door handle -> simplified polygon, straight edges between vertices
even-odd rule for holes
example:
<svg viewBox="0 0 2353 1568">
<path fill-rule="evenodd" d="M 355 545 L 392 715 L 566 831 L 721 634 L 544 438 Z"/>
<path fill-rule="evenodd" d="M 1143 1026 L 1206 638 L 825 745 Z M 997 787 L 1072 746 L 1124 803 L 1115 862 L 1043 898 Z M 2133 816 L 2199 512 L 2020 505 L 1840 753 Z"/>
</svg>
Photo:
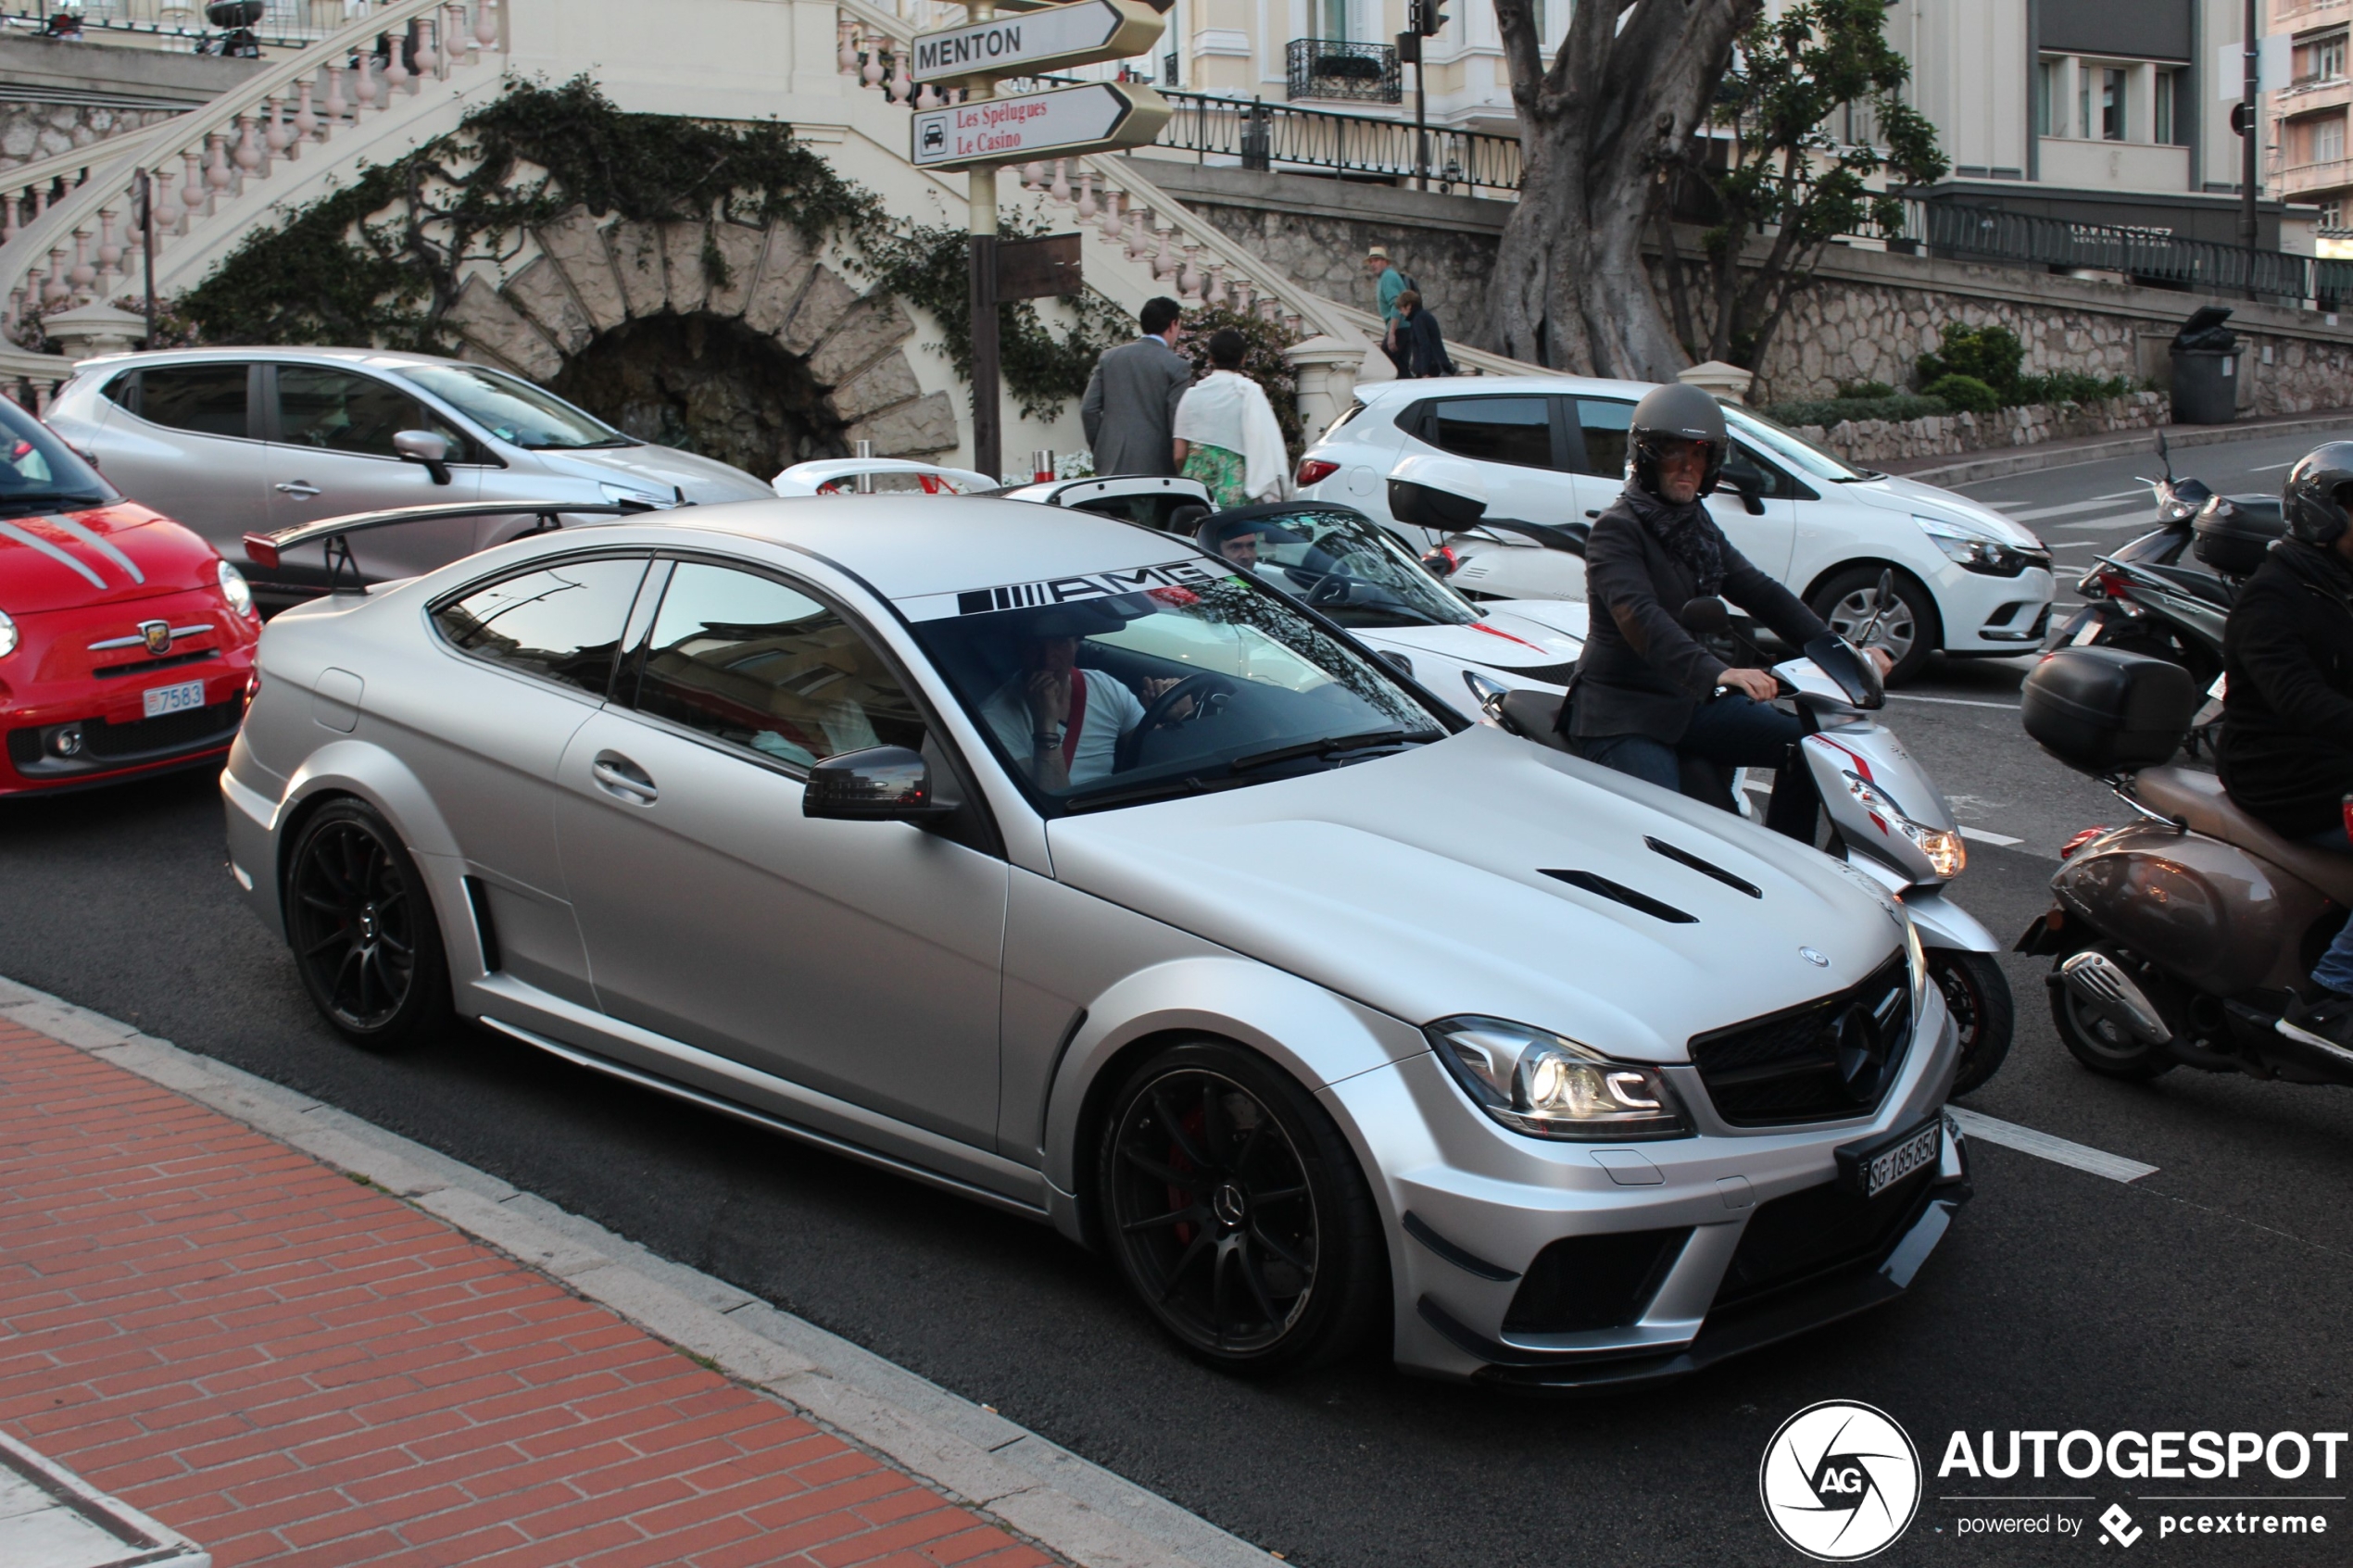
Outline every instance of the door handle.
<svg viewBox="0 0 2353 1568">
<path fill-rule="evenodd" d="M 653 781 L 638 765 L 617 753 L 600 753 L 591 763 L 592 777 L 607 793 L 634 804 L 650 806 L 658 797 L 658 790 Z"/>
<path fill-rule="evenodd" d="M 272 488 L 281 493 L 298 499 L 308 499 L 321 494 L 320 488 L 303 481 L 277 483 Z"/>
</svg>

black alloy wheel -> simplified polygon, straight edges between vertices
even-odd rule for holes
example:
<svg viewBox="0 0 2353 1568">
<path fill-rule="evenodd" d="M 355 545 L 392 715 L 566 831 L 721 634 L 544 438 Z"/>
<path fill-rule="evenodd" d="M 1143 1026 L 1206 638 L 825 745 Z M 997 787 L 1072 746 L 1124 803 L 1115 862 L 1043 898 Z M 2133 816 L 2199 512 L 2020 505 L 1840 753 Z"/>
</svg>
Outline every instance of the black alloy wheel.
<svg viewBox="0 0 2353 1568">
<path fill-rule="evenodd" d="M 415 866 L 383 817 L 359 801 L 343 798 L 324 806 L 305 823 L 291 858 L 286 881 L 287 932 L 305 986 L 321 1013 L 346 1038 L 373 1049 L 398 1049 L 447 1022 L 450 1011 L 449 983 L 438 930 L 426 890 Z"/>
<path fill-rule="evenodd" d="M 1098 1173 L 1101 1226 L 1131 1285 L 1163 1325 L 1196 1356 L 1225 1370 L 1260 1375 L 1333 1359 L 1354 1348 L 1387 1307 L 1388 1280 L 1377 1216 L 1352 1154 L 1327 1115 L 1279 1070 L 1237 1047 L 1206 1041 L 1164 1050 L 1131 1077 L 1117 1095 L 1104 1125 Z"/>
<path fill-rule="evenodd" d="M 2007 977 L 1997 961 L 1988 955 L 1931 947 L 1928 952 L 1929 971 L 1955 1021 L 1959 1042 L 1959 1059 L 1952 1095 L 1958 1097 L 1982 1086 L 1994 1075 L 2007 1055 L 2014 1031 L 2014 1005 Z"/>
</svg>

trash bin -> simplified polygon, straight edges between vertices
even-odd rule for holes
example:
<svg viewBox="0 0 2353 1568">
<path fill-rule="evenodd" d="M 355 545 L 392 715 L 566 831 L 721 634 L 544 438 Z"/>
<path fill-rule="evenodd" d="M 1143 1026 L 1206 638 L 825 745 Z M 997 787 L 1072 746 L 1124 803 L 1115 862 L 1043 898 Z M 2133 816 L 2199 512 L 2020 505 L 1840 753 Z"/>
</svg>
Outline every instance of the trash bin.
<svg viewBox="0 0 2353 1568">
<path fill-rule="evenodd" d="M 2235 420 L 2238 399 L 2236 371 L 2239 350 L 2235 335 L 2224 324 L 2232 313 L 2228 307 L 2210 306 L 2196 310 L 2184 323 L 2171 345 L 2172 420 L 2178 424 L 2222 424 Z"/>
</svg>

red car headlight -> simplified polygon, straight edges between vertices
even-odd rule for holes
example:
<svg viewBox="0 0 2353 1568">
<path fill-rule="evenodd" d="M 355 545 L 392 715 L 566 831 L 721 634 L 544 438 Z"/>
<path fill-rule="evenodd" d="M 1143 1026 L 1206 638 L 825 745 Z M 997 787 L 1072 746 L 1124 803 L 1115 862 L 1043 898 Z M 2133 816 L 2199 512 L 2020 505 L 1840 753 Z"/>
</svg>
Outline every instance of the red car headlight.
<svg viewBox="0 0 2353 1568">
<path fill-rule="evenodd" d="M 217 575 L 220 590 L 231 608 L 238 614 L 249 617 L 255 614 L 253 595 L 245 579 L 232 564 L 223 559 L 217 563 Z"/>
<path fill-rule="evenodd" d="M 5 611 L 0 611 L 0 659 L 13 653 L 19 645 L 19 635 L 16 623 Z"/>
</svg>

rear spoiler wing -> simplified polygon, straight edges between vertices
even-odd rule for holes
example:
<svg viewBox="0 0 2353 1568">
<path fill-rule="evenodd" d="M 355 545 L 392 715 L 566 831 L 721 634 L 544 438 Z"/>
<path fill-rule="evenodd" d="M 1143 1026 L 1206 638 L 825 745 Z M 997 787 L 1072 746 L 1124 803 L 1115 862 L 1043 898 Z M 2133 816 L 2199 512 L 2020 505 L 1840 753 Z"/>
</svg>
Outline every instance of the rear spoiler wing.
<svg viewBox="0 0 2353 1568">
<path fill-rule="evenodd" d="M 270 533 L 246 533 L 242 540 L 246 559 L 269 572 L 280 570 L 283 552 L 312 544 L 325 544 L 331 593 L 340 587 L 344 571 L 349 571 L 354 588 L 362 585 L 347 541 L 355 533 L 417 521 L 525 515 L 536 518 L 533 533 L 560 529 L 566 517 L 614 517 L 661 509 L 641 503 L 523 502 L 518 501 L 432 504 L 352 514 L 313 521 Z"/>
</svg>

